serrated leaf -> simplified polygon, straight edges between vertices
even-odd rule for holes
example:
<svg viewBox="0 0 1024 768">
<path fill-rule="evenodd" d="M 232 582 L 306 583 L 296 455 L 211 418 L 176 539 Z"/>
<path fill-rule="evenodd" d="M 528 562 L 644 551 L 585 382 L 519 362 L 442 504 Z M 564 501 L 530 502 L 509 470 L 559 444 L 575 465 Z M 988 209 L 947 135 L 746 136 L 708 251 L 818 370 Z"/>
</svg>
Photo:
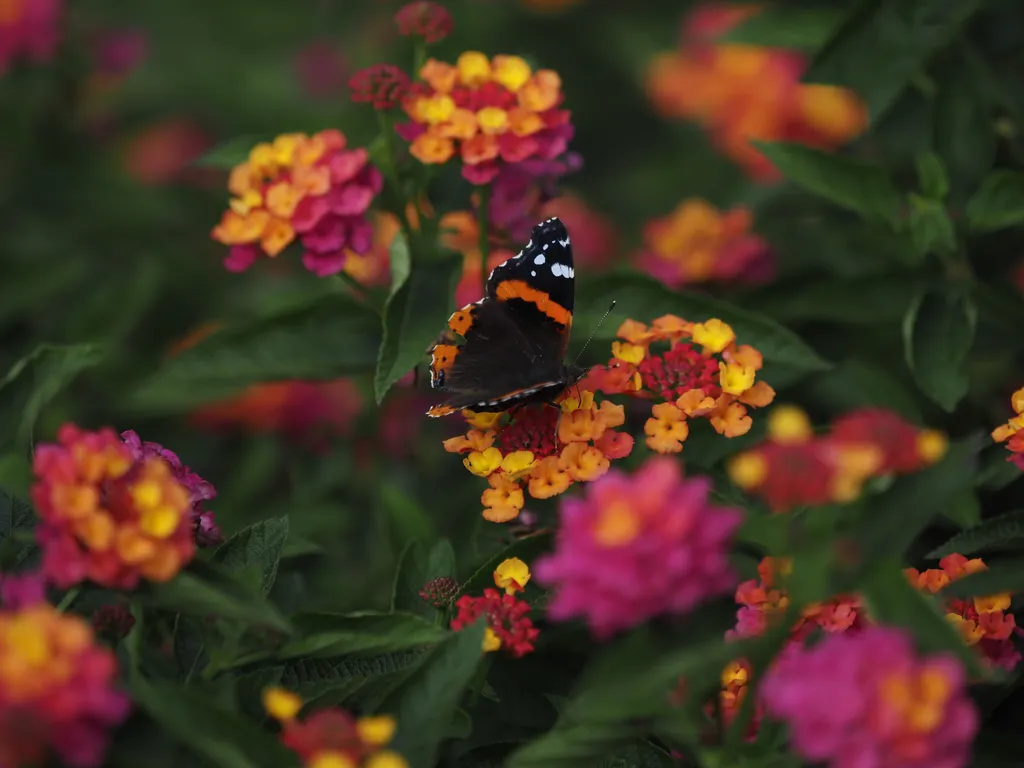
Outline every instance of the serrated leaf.
<svg viewBox="0 0 1024 768">
<path fill-rule="evenodd" d="M 306 305 L 218 330 L 191 347 L 166 360 L 134 395 L 134 404 L 140 408 L 160 412 L 182 410 L 230 396 L 255 383 L 285 380 L 327 380 L 372 369 L 376 358 L 380 334 L 378 318 L 372 310 L 346 297 L 338 295 L 320 298 Z"/>
<path fill-rule="evenodd" d="M 230 169 L 248 160 L 251 149 L 262 141 L 267 140 L 263 137 L 254 135 L 246 135 L 230 139 L 219 144 L 208 151 L 192 162 L 193 166 L 211 168 Z"/>
<path fill-rule="evenodd" d="M 678 762 L 669 753 L 645 740 L 640 740 L 616 751 L 614 756 L 602 760 L 599 764 L 600 768 L 676 768 Z"/>
<path fill-rule="evenodd" d="M 283 646 L 274 655 L 280 659 L 290 659 L 302 657 L 325 658 L 349 654 L 367 654 L 391 652 L 436 644 L 447 635 L 446 631 L 414 614 L 396 613 L 360 612 L 346 615 L 324 614 L 300 614 L 292 620 L 298 638 Z"/>
<path fill-rule="evenodd" d="M 289 530 L 289 520 L 286 516 L 257 522 L 236 533 L 218 547 L 211 558 L 212 562 L 220 564 L 231 570 L 253 567 L 259 569 L 261 587 L 263 596 L 269 595 L 273 585 L 288 536 Z"/>
<path fill-rule="evenodd" d="M 355 656 L 297 659 L 288 663 L 282 674 L 282 684 L 308 700 L 317 699 L 323 701 L 328 698 L 332 704 L 349 707 L 357 706 L 373 711 L 399 685 L 406 680 L 427 656 L 432 646 L 422 646 L 417 648 L 369 656 Z"/>
<path fill-rule="evenodd" d="M 475 624 L 449 636 L 435 648 L 406 683 L 400 687 L 385 708 L 395 714 L 398 727 L 392 747 L 406 758 L 411 768 L 434 768 L 439 748 L 465 690 L 473 679 L 483 656 L 482 646 L 486 621 L 478 620 Z"/>
<path fill-rule="evenodd" d="M 876 165 L 791 143 L 777 143 L 755 142 L 756 146 L 771 160 L 788 180 L 814 194 L 871 220 L 881 221 L 898 228 L 902 198 L 885 169 Z"/>
<path fill-rule="evenodd" d="M 804 77 L 805 82 L 832 84 L 851 88 L 865 100 L 872 120 L 877 122 L 934 54 L 951 40 L 959 28 L 981 5 L 980 0 L 950 3 L 945 0 L 868 0 L 858 4 L 832 38 L 816 55 Z"/>
<path fill-rule="evenodd" d="M 842 9 L 823 7 L 802 7 L 790 8 L 770 5 L 724 33 L 718 40 L 722 42 L 740 43 L 767 47 L 815 51 L 830 39 L 845 18 Z"/>
<path fill-rule="evenodd" d="M 1024 173 L 999 169 L 984 180 L 980 188 L 970 199 L 966 208 L 966 216 L 970 228 L 975 231 L 992 231 L 1024 224 Z"/>
<path fill-rule="evenodd" d="M 907 363 L 922 391 L 947 412 L 952 412 L 967 392 L 969 385 L 965 362 L 973 345 L 978 310 L 969 299 L 957 294 L 925 291 L 909 308 L 903 324 L 904 351 Z"/>
<path fill-rule="evenodd" d="M 52 400 L 83 371 L 99 364 L 102 358 L 101 349 L 93 345 L 40 345 L 31 353 L 14 364 L 0 382 L 0 451 L 27 447 L 31 440 L 36 421 L 44 407 Z"/>
<path fill-rule="evenodd" d="M 498 565 L 506 559 L 517 557 L 525 562 L 528 566 L 532 566 L 538 556 L 550 550 L 552 543 L 552 534 L 548 532 L 541 532 L 528 535 L 518 539 L 490 558 L 484 563 L 461 585 L 458 595 L 469 594 L 480 594 L 483 589 L 495 586 L 493 574 Z"/>
<path fill-rule="evenodd" d="M 916 252 L 922 257 L 934 253 L 946 255 L 955 252 L 957 244 L 954 226 L 944 206 L 940 203 L 911 193 L 908 197 L 910 203 L 909 226 L 911 236 Z"/>
<path fill-rule="evenodd" d="M 296 766 L 298 762 L 297 756 L 285 747 L 274 737 L 240 715 L 224 710 L 202 692 L 161 681 L 149 681 L 136 674 L 129 684 L 133 700 L 165 729 L 190 748 L 207 759 L 213 765 L 223 768 L 258 768 L 265 765 Z"/>
<path fill-rule="evenodd" d="M 928 553 L 926 557 L 936 559 L 955 553 L 966 555 L 988 550 L 1014 549 L 1024 543 L 1024 510 L 1015 510 L 982 522 L 955 535 L 944 544 Z"/>
<path fill-rule="evenodd" d="M 951 652 L 961 660 L 972 677 L 985 678 L 987 674 L 981 665 L 979 653 L 964 643 L 957 629 L 946 620 L 944 612 L 935 598 L 922 592 L 911 585 L 900 567 L 883 565 L 873 569 L 861 587 L 870 615 L 879 622 L 904 627 L 912 633 L 920 649 L 926 653 Z"/>
<path fill-rule="evenodd" d="M 647 276 L 624 272 L 591 278 L 578 286 L 574 329 L 594 329 L 611 302 L 617 301 L 616 308 L 595 335 L 591 350 L 600 341 L 611 341 L 623 319 L 630 318 L 647 323 L 664 314 L 674 314 L 695 322 L 717 317 L 730 324 L 736 333 L 739 344 L 751 344 L 763 354 L 766 364 L 785 365 L 800 373 L 826 370 L 831 366 L 796 334 L 767 317 L 703 295 L 671 291 L 659 282 Z M 585 342 L 586 335 L 582 333 L 572 344 L 578 349 Z M 607 359 L 607 353 L 596 352 L 597 356 Z"/>
<path fill-rule="evenodd" d="M 865 501 L 866 513 L 856 534 L 860 550 L 871 555 L 871 559 L 902 556 L 920 532 L 941 512 L 951 497 L 972 487 L 977 463 L 977 447 L 973 439 L 951 443 L 944 459 L 931 467 L 919 472 L 896 479 L 889 489 Z"/>
<path fill-rule="evenodd" d="M 463 257 L 445 253 L 442 258 L 428 263 L 419 260 L 411 265 L 407 278 L 394 291 L 385 305 L 383 338 L 380 345 L 374 384 L 376 400 L 380 403 L 391 386 L 412 369 L 422 359 L 430 345 L 439 335 L 452 311 L 454 289 L 463 264 Z"/>
<path fill-rule="evenodd" d="M 940 592 L 941 596 L 963 599 L 988 596 L 1003 593 L 1018 593 L 1024 591 L 1024 558 L 987 561 L 988 570 L 973 573 L 953 582 Z"/>
<path fill-rule="evenodd" d="M 290 625 L 275 607 L 258 595 L 251 594 L 247 589 L 226 574 L 221 573 L 208 564 L 202 564 L 202 577 L 190 571 L 183 571 L 166 584 L 154 584 L 140 596 L 146 603 L 171 611 L 203 617 L 213 615 L 228 620 L 234 620 L 253 625 L 265 626 L 286 633 L 291 631 Z M 199 564 L 193 564 L 192 568 L 199 569 Z"/>
</svg>

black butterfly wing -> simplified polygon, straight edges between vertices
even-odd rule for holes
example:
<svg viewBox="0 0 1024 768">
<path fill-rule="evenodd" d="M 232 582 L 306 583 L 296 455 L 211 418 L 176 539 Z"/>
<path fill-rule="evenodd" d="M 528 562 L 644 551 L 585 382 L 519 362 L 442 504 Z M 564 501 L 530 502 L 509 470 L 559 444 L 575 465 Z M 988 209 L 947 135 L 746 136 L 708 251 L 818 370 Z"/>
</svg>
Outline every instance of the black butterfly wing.
<svg viewBox="0 0 1024 768">
<path fill-rule="evenodd" d="M 569 237 L 563 224 L 558 219 L 551 219 L 534 227 L 530 242 L 519 254 L 495 268 L 486 282 L 485 298 L 453 313 L 445 332 L 431 350 L 431 383 L 433 388 L 451 393 L 446 402 L 427 412 L 436 417 L 467 408 L 479 411 L 502 411 L 515 403 L 551 398 L 565 386 L 563 359 L 570 331 L 574 293 L 574 275 Z M 456 336 L 464 337 L 464 343 L 458 343 Z"/>
</svg>

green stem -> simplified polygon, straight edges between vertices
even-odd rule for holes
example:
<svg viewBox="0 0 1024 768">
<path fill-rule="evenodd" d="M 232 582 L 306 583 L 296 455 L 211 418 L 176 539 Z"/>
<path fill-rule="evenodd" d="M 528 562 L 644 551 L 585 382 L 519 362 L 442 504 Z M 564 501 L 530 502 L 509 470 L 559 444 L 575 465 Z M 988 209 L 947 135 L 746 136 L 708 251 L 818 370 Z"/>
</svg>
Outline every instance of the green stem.
<svg viewBox="0 0 1024 768">
<path fill-rule="evenodd" d="M 67 591 L 56 608 L 57 611 L 62 613 L 68 610 L 77 598 L 80 592 L 80 587 L 74 587 Z"/>
<path fill-rule="evenodd" d="M 478 228 L 479 228 L 478 237 L 478 245 L 480 253 L 482 273 L 486 278 L 489 255 L 489 218 L 490 184 L 479 187 Z"/>
</svg>

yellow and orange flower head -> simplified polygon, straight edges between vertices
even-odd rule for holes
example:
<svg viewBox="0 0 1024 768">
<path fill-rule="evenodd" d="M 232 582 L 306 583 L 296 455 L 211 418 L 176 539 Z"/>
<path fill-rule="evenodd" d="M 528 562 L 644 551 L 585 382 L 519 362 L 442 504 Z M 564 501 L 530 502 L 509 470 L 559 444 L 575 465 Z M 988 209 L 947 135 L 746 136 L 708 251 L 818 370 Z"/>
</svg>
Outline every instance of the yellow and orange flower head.
<svg viewBox="0 0 1024 768">
<path fill-rule="evenodd" d="M 671 314 L 654 320 L 650 327 L 634 320 L 626 320 L 618 330 L 619 341 L 613 343 L 613 356 L 607 367 L 594 367 L 581 385 L 607 394 L 626 393 L 665 401 L 655 405 L 644 429 L 647 447 L 662 454 L 680 452 L 689 433 L 689 418 L 707 418 L 718 433 L 728 437 L 736 437 L 749 431 L 753 423 L 747 408 L 765 406 L 774 399 L 774 390 L 764 382 L 756 382 L 756 372 L 762 368 L 762 355 L 750 345 L 738 345 L 734 330 L 727 324 L 716 318 L 694 324 Z"/>
<path fill-rule="evenodd" d="M 117 663 L 114 653 L 96 642 L 89 624 L 78 616 L 62 614 L 43 601 L 13 609 L 0 610 L 0 762 L 5 766 L 42 765 L 52 753 L 63 764 L 84 766 L 101 764 L 109 739 L 108 732 L 126 719 L 131 708 L 128 697 L 114 687 L 117 671 Z"/>
<path fill-rule="evenodd" d="M 615 431 L 625 422 L 624 407 L 607 401 L 597 403 L 592 392 L 581 389 L 578 398 L 566 393 L 559 408 L 529 405 L 501 415 L 465 413 L 472 427 L 465 435 L 445 440 L 445 451 L 464 454 L 464 464 L 471 473 L 487 478 L 490 487 L 482 493 L 483 516 L 493 522 L 507 522 L 516 518 L 523 509 L 526 490 L 533 498 L 544 499 L 563 493 L 574 483 L 596 480 L 608 470 L 611 460 L 623 458 L 631 452 L 634 440 L 628 433 Z M 488 423 L 480 426 L 475 422 L 484 417 Z"/>
<path fill-rule="evenodd" d="M 687 19 L 682 50 L 659 55 L 650 64 L 647 79 L 648 94 L 656 110 L 667 117 L 697 121 L 705 127 L 720 150 L 760 181 L 775 181 L 780 177 L 776 168 L 753 146 L 753 141 L 789 141 L 823 149 L 833 149 L 860 135 L 867 126 L 867 109 L 861 100 L 848 89 L 800 82 L 808 62 L 799 52 L 733 43 L 715 43 L 715 39 L 757 11 L 753 6 L 733 7 L 711 4 L 697 7 Z"/>
<path fill-rule="evenodd" d="M 956 627 L 967 644 L 975 647 L 992 665 L 1008 670 L 1013 670 L 1022 658 L 1012 639 L 1016 627 L 1014 615 L 1010 612 L 1011 594 L 1005 593 L 969 600 L 950 598 L 945 599 L 946 619 Z M 922 572 L 914 568 L 905 568 L 905 573 L 912 584 L 917 588 L 932 594 L 939 592 L 952 582 L 970 574 L 987 570 L 987 565 L 979 558 L 970 559 L 955 553 L 942 558 L 937 569 L 929 569 Z"/>
<path fill-rule="evenodd" d="M 852 501 L 860 494 L 865 483 L 874 477 L 915 472 L 938 461 L 945 453 L 947 442 L 945 435 L 934 430 L 917 428 L 894 413 L 881 408 L 864 408 L 849 412 L 835 420 L 828 434 L 815 435 L 807 414 L 795 406 L 783 405 L 774 408 L 769 416 L 767 442 L 730 458 L 728 468 L 731 479 L 743 490 L 761 497 L 774 512 L 787 512 L 798 506 L 815 506 Z"/>
<path fill-rule="evenodd" d="M 279 688 L 269 688 L 263 692 L 263 704 L 269 715 L 279 721 L 282 728 L 280 736 L 281 743 L 296 753 L 306 768 L 408 768 L 404 757 L 386 747 L 392 741 L 396 728 L 396 722 L 392 717 L 384 715 L 355 718 L 344 710 L 334 707 L 318 711 L 303 717 L 299 717 L 303 701 L 295 693 Z"/>
<path fill-rule="evenodd" d="M 67 588 L 86 579 L 103 586 L 120 589 L 133 589 L 142 578 L 157 582 L 169 581 L 195 554 L 191 490 L 176 478 L 172 466 L 164 459 L 154 455 L 134 459 L 131 449 L 110 429 L 87 433 L 68 423 L 58 431 L 58 443 L 38 446 L 33 467 L 36 479 L 30 494 L 42 521 L 37 534 L 43 554 L 43 572 L 52 583 Z"/>
<path fill-rule="evenodd" d="M 558 109 L 562 101 L 561 80 L 556 72 L 547 69 L 533 70 L 521 57 L 504 55 L 489 57 L 473 50 L 461 54 L 454 65 L 431 58 L 424 64 L 402 105 L 410 120 L 395 127 L 399 135 L 410 143 L 410 154 L 424 164 L 443 164 L 458 156 L 462 163 L 462 175 L 471 183 L 481 185 L 493 181 L 504 166 L 518 164 L 528 160 L 550 161 L 563 154 L 573 133 L 569 110 Z"/>
<path fill-rule="evenodd" d="M 1005 424 L 998 427 L 990 434 L 995 442 L 1006 443 L 1008 449 L 1011 453 L 1007 460 L 1012 462 L 1019 468 L 1024 470 L 1024 434 L 1018 434 L 1024 426 L 1024 387 L 1014 392 L 1011 398 L 1011 405 L 1016 415 Z"/>
<path fill-rule="evenodd" d="M 382 174 L 370 163 L 368 153 L 364 148 L 348 149 L 345 136 L 337 130 L 325 130 L 311 136 L 297 133 L 278 136 L 272 143 L 260 143 L 252 149 L 247 160 L 231 170 L 228 187 L 234 197 L 219 223 L 212 231 L 212 238 L 232 248 L 224 263 L 228 270 L 238 272 L 247 270 L 261 253 L 273 259 L 296 240 L 304 250 L 302 260 L 305 268 L 322 278 L 343 271 L 348 251 L 363 255 L 372 248 L 373 230 L 366 213 L 383 184 Z"/>
<path fill-rule="evenodd" d="M 722 213 L 702 199 L 693 198 L 682 201 L 668 216 L 650 221 L 644 228 L 644 248 L 637 260 L 638 266 L 671 288 L 707 282 L 732 283 L 763 283 L 771 279 L 774 272 L 774 257 L 767 243 L 751 231 L 752 216 L 745 207 Z"/>
</svg>

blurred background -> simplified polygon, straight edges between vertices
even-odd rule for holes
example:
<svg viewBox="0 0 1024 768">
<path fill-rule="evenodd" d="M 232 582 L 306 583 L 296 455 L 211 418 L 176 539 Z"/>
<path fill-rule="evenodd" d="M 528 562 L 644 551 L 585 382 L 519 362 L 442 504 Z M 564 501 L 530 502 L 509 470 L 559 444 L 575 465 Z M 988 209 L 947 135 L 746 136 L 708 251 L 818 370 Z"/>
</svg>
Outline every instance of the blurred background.
<svg viewBox="0 0 1024 768">
<path fill-rule="evenodd" d="M 290 557 L 274 588 L 287 603 L 341 609 L 386 607 L 397 555 L 408 541 L 432 530 L 453 538 L 462 576 L 516 530 L 483 522 L 478 514 L 481 483 L 439 446 L 461 426 L 426 419 L 426 384 L 408 377 L 376 406 L 371 371 L 328 381 L 284 381 L 213 389 L 158 406 L 134 397 L 165 359 L 218 325 L 245 321 L 331 291 L 292 257 L 261 261 L 242 275 L 224 270 L 225 247 L 209 237 L 227 203 L 227 170 L 200 158 L 216 147 L 247 147 L 282 133 L 340 128 L 355 146 L 370 144 L 380 129 L 373 109 L 350 101 L 348 79 L 361 68 L 386 61 L 411 70 L 414 47 L 393 22 L 401 2 L 337 0 L 183 0 L 143 3 L 124 0 L 0 0 L 0 371 L 44 344 L 98 344 L 99 363 L 81 371 L 32 426 L 34 442 L 49 440 L 63 421 L 133 430 L 170 448 L 219 490 L 210 506 L 226 534 L 268 516 L 291 515 Z M 992 2 L 967 32 L 993 69 L 991 89 L 957 81 L 952 117 L 938 119 L 948 81 L 923 71 L 906 91 L 865 94 L 866 106 L 844 89 L 805 90 L 799 84 L 812 56 L 854 3 L 792 4 L 802 22 L 776 32 L 774 49 L 737 48 L 710 58 L 711 40 L 736 26 L 736 17 L 695 13 L 696 5 L 676 0 L 451 0 L 454 31 L 429 53 L 450 62 L 465 50 L 522 55 L 531 65 L 558 71 L 576 134 L 569 145 L 579 167 L 533 201 L 532 215 L 562 215 L 576 247 L 579 301 L 585 301 L 588 281 L 614 268 L 646 272 L 672 289 L 684 287 L 764 312 L 802 334 L 823 356 L 847 366 L 808 382 L 788 381 L 780 372 L 772 383 L 819 415 L 862 403 L 862 389 L 881 388 L 923 421 L 903 360 L 898 324 L 915 286 L 906 242 L 793 191 L 745 144 L 751 136 L 851 151 L 886 163 L 901 181 L 915 182 L 914 154 L 931 145 L 950 163 L 954 209 L 999 157 L 1016 157 L 1018 141 L 992 129 L 1001 113 L 1024 108 L 1017 72 L 1024 26 L 1005 25 L 1012 3 Z M 969 408 L 951 422 L 1002 423 L 1017 363 L 1001 332 L 979 336 Z M 998 284 L 993 294 L 1016 318 L 1014 271 L 1022 245 L 1005 233 L 978 248 L 975 269 Z M 437 211 L 469 210 L 471 189 L 455 169 L 438 182 L 430 202 Z M 0 486 L 25 492 L 29 457 L 5 441 L 0 463 Z M 376 252 L 347 264 L 348 276 L 367 285 L 387 285 L 387 264 Z M 530 502 L 525 524 L 543 525 L 554 505 Z M 620 318 L 610 320 L 591 362 L 604 358 Z M 325 337 L 314 343 L 376 344 L 377 339 Z M 884 62 L 862 61 L 883 82 Z M 929 67 L 950 66 L 939 53 Z"/>
</svg>

